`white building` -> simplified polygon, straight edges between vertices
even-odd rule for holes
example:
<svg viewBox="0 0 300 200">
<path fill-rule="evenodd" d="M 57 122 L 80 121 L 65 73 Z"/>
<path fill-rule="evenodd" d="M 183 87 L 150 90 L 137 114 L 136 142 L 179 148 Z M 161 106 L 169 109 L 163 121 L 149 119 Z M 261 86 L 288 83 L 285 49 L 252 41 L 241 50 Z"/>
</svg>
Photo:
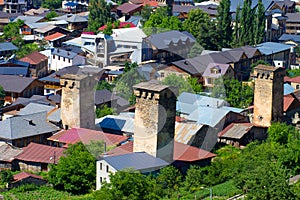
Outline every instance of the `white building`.
<svg viewBox="0 0 300 200">
<path fill-rule="evenodd" d="M 156 171 L 170 164 L 167 163 L 167 162 L 159 158 L 154 157 L 151 155 L 147 153 L 143 152 L 133 152 L 135 153 L 130 153 L 121 155 L 111 156 L 104 157 L 97 161 L 96 168 L 97 177 L 96 178 L 96 190 L 100 189 L 104 181 L 108 183 L 110 182 L 110 178 L 109 175 L 121 170 L 132 169 L 136 170 L 142 173 L 148 173 Z"/>
<path fill-rule="evenodd" d="M 102 67 L 110 65 L 114 65 L 123 64 L 127 61 L 128 62 L 134 62 L 141 63 L 142 59 L 142 44 L 143 40 L 146 36 L 142 30 L 138 28 L 123 28 L 119 29 L 113 29 L 113 33 L 111 36 L 100 33 L 96 35 L 84 34 L 81 35 L 82 43 L 82 50 L 87 53 L 88 62 L 91 64 L 98 65 Z"/>
</svg>

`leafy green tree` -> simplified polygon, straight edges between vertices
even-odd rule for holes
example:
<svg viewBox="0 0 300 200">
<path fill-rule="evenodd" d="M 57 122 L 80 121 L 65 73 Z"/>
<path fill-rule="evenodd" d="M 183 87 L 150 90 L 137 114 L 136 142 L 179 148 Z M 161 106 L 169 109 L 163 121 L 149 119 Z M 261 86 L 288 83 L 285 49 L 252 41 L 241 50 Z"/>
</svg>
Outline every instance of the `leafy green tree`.
<svg viewBox="0 0 300 200">
<path fill-rule="evenodd" d="M 103 30 L 103 34 L 110 35 L 112 35 L 113 31 L 112 32 L 113 26 L 112 22 L 108 22 L 106 25 L 105 29 Z"/>
<path fill-rule="evenodd" d="M 241 36 L 241 45 L 247 45 L 251 44 L 253 38 L 252 36 L 253 32 L 251 32 L 253 29 L 253 25 L 252 21 L 254 17 L 254 16 L 251 9 L 252 0 L 245 0 L 242 8 L 240 24 L 241 30 L 240 38 Z"/>
<path fill-rule="evenodd" d="M 11 171 L 6 170 L 2 170 L 1 172 L 0 170 L 0 182 L 3 184 L 10 184 L 13 180 L 13 175 Z"/>
<path fill-rule="evenodd" d="M 193 46 L 188 54 L 188 58 L 193 58 L 197 56 L 200 56 L 202 52 L 204 49 L 200 44 L 196 42 Z"/>
<path fill-rule="evenodd" d="M 220 77 L 220 78 L 215 80 L 214 85 L 211 96 L 217 98 L 221 98 L 226 100 L 230 105 L 234 107 L 243 108 L 247 107 L 252 104 L 254 96 L 254 93 L 253 88 L 247 85 L 243 85 L 242 82 L 238 81 L 237 79 L 233 79 L 224 77 Z"/>
<path fill-rule="evenodd" d="M 256 25 L 255 30 L 254 43 L 255 45 L 260 43 L 263 42 L 265 33 L 265 10 L 264 6 L 262 2 L 262 0 L 258 0 L 258 4 L 255 19 L 256 23 L 254 24 Z"/>
<path fill-rule="evenodd" d="M 145 5 L 142 10 L 141 13 L 141 18 L 142 16 L 141 23 L 143 26 L 147 20 L 148 21 L 153 11 L 152 7 L 149 5 Z"/>
<path fill-rule="evenodd" d="M 53 184 L 54 187 L 60 190 L 64 190 L 70 192 L 74 194 L 82 194 L 90 192 L 91 190 L 95 188 L 96 178 L 96 162 L 95 158 L 86 148 L 81 142 L 69 146 L 65 151 L 65 156 L 61 157 L 57 165 L 51 165 L 49 170 L 48 177 L 49 183 Z"/>
<path fill-rule="evenodd" d="M 104 141 L 102 140 L 92 140 L 87 144 L 85 144 L 86 147 L 89 152 L 97 159 L 100 155 L 106 151 L 109 151 L 115 148 L 116 146 L 114 145 L 110 146 L 106 146 Z"/>
<path fill-rule="evenodd" d="M 240 37 L 241 33 L 241 27 L 240 29 L 241 24 L 240 17 L 241 19 L 240 12 L 240 8 L 241 10 L 239 3 L 236 10 L 235 24 L 233 34 L 233 41 L 232 45 L 233 47 L 237 47 L 242 46 L 241 43 Z"/>
<path fill-rule="evenodd" d="M 102 90 L 106 89 L 110 91 L 112 91 L 114 86 L 115 85 L 111 84 L 104 80 L 102 80 L 97 83 L 99 84 L 97 84 L 95 89 L 98 90 Z"/>
<path fill-rule="evenodd" d="M 138 71 L 137 69 L 138 67 L 137 63 L 133 63 L 131 64 L 127 63 L 125 64 L 124 73 L 116 79 L 115 80 L 115 85 L 114 92 L 116 92 L 116 94 L 132 102 L 133 98 L 134 98 L 133 93 L 133 86 L 137 84 L 146 80 Z"/>
<path fill-rule="evenodd" d="M 89 10 L 88 25 L 88 29 L 89 31 L 98 32 L 98 28 L 102 26 L 108 22 L 111 21 L 111 12 L 110 14 L 111 8 L 111 4 L 107 4 L 105 0 L 91 0 L 88 8 Z"/>
<path fill-rule="evenodd" d="M 49 11 L 51 12 L 47 13 L 45 17 L 47 21 L 51 21 L 51 19 L 60 16 L 54 11 Z"/>
<path fill-rule="evenodd" d="M 280 145 L 287 144 L 291 139 L 295 139 L 295 136 L 299 135 L 298 131 L 293 127 L 293 126 L 282 123 L 276 122 L 278 123 L 274 123 L 268 128 L 269 140 L 272 142 L 282 144 Z"/>
<path fill-rule="evenodd" d="M 165 7 L 160 7 L 154 12 L 156 13 L 151 14 L 149 19 L 145 22 L 143 28 L 144 32 L 148 35 L 173 30 L 182 30 L 182 23 L 177 17 L 173 16 L 168 16 L 167 13 L 167 8 Z"/>
<path fill-rule="evenodd" d="M 42 7 L 47 8 L 53 10 L 60 8 L 61 8 L 62 4 L 62 0 L 44 0 L 42 3 Z"/>
<path fill-rule="evenodd" d="M 179 90 L 179 94 L 181 94 L 183 92 L 188 92 L 192 93 L 193 91 L 192 87 L 191 86 L 187 80 L 182 77 L 178 76 L 175 74 L 171 74 L 164 78 L 164 80 L 162 82 L 163 84 L 173 86 L 178 88 Z"/>
<path fill-rule="evenodd" d="M 95 192 L 94 195 L 95 199 L 104 199 L 108 200 L 123 199 L 142 200 L 153 199 L 159 199 L 160 197 L 158 188 L 156 183 L 154 179 L 149 176 L 147 177 L 138 172 L 131 169 L 122 170 L 110 175 L 110 183 L 104 183 L 100 190 Z"/>
<path fill-rule="evenodd" d="M 193 35 L 197 40 L 198 43 L 206 49 L 216 50 L 218 49 L 218 45 L 216 31 L 216 23 L 212 22 L 208 14 L 204 12 L 200 9 L 193 9 L 195 10 L 191 10 L 188 14 L 188 18 L 184 21 L 183 25 L 183 29 L 187 31 Z"/>
<path fill-rule="evenodd" d="M 221 0 L 219 5 L 218 7 L 217 24 L 216 29 L 217 33 L 219 36 L 219 43 L 221 47 L 230 47 L 230 45 L 232 42 L 233 31 L 232 24 L 232 19 L 230 11 L 230 0 Z"/>
<path fill-rule="evenodd" d="M 12 43 L 18 47 L 20 48 L 24 44 L 24 40 L 22 39 L 22 35 L 20 33 L 20 28 L 24 25 L 24 21 L 20 20 L 15 21 L 17 22 L 10 22 L 8 25 L 4 26 L 3 38 L 7 40 L 12 40 Z"/>
<path fill-rule="evenodd" d="M 179 170 L 172 166 L 167 166 L 160 170 L 160 172 L 157 177 L 157 181 L 160 186 L 161 184 L 162 189 L 164 190 L 166 195 L 171 195 L 174 191 L 178 191 L 179 187 L 180 188 L 182 181 L 182 176 Z"/>
<path fill-rule="evenodd" d="M 203 183 L 204 175 L 203 170 L 204 172 L 203 168 L 200 167 L 196 165 L 194 166 L 192 166 L 189 168 L 185 177 L 184 185 L 185 189 L 192 192 L 197 191 L 199 191 L 204 184 Z"/>
<path fill-rule="evenodd" d="M 30 43 L 28 44 L 22 45 L 16 53 L 17 58 L 22 58 L 31 53 L 35 51 L 39 51 L 40 49 L 38 44 L 36 43 Z"/>
<path fill-rule="evenodd" d="M 198 93 L 203 92 L 203 89 L 201 84 L 199 83 L 197 78 L 195 78 L 189 77 L 187 80 L 192 89 L 195 93 Z"/>
<path fill-rule="evenodd" d="M 4 99 L 6 95 L 4 90 L 2 86 L 0 84 L 0 109 L 2 107 L 4 103 Z"/>
<path fill-rule="evenodd" d="M 115 113 L 115 110 L 114 109 L 109 107 L 105 104 L 104 105 L 98 108 L 96 108 L 96 117 L 99 118 L 103 117 L 107 115 L 111 115 Z"/>
</svg>

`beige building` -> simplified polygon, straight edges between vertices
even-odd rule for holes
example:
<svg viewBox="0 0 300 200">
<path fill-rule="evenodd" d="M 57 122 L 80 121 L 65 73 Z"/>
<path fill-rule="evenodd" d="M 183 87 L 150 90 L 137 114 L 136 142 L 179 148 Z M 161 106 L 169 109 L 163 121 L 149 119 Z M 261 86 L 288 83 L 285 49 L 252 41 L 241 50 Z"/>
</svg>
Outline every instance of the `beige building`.
<svg viewBox="0 0 300 200">
<path fill-rule="evenodd" d="M 175 124 L 176 110 L 176 97 L 177 89 L 173 90 L 170 86 L 158 84 L 159 83 L 152 81 L 154 82 L 143 82 L 138 84 L 134 86 L 134 93 L 136 96 L 135 125 L 134 130 L 134 143 L 133 152 L 144 152 L 148 153 L 153 156 L 160 158 L 170 163 L 173 161 L 174 141 Z"/>
<path fill-rule="evenodd" d="M 254 70 L 255 85 L 254 96 L 254 108 L 253 123 L 258 126 L 266 127 L 270 126 L 272 121 L 281 121 L 283 116 L 283 79 L 285 75 L 285 71 L 284 68 L 270 66 L 258 65 Z"/>
<path fill-rule="evenodd" d="M 96 83 L 95 77 L 89 75 L 81 74 L 67 74 L 61 77 L 60 82 L 62 88 L 61 107 L 61 117 L 64 130 L 65 129 L 76 127 L 93 129 L 95 128 L 94 93 L 93 89 Z"/>
</svg>

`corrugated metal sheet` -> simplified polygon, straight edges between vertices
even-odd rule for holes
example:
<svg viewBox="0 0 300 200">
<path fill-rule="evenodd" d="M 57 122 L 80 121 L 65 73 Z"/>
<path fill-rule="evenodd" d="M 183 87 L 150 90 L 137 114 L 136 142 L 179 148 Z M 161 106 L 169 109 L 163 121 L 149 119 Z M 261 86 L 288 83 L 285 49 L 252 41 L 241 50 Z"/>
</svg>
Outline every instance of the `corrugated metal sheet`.
<svg viewBox="0 0 300 200">
<path fill-rule="evenodd" d="M 204 125 L 199 124 L 195 123 L 176 123 L 175 126 L 175 141 L 180 142 L 186 144 L 188 144 L 192 138 Z"/>
</svg>

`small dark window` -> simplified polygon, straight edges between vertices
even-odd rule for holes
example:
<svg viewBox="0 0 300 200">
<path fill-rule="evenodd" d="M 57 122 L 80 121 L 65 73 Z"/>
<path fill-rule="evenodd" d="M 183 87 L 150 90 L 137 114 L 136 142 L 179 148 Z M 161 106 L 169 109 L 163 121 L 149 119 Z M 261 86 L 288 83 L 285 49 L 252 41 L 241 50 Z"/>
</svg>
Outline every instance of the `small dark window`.
<svg viewBox="0 0 300 200">
<path fill-rule="evenodd" d="M 102 163 L 100 163 L 100 170 L 102 170 Z"/>
<path fill-rule="evenodd" d="M 106 168 L 106 172 L 109 172 L 109 166 L 107 164 Z"/>
</svg>

